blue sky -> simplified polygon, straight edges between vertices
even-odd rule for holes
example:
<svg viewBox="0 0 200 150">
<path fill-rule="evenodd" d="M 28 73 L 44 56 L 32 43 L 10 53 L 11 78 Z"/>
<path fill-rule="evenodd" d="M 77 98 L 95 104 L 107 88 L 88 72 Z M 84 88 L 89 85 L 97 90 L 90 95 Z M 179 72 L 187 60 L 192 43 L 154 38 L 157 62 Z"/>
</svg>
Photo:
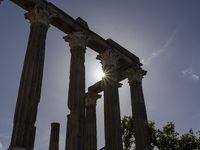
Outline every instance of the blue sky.
<svg viewBox="0 0 200 150">
<path fill-rule="evenodd" d="M 105 39 L 110 38 L 117 42 L 134 54 L 138 56 L 143 64 L 143 68 L 148 71 L 147 75 L 143 78 L 143 87 L 147 111 L 148 119 L 156 122 L 156 127 L 160 128 L 170 121 L 174 122 L 177 131 L 181 134 L 188 132 L 191 127 L 195 131 L 200 130 L 200 91 L 200 41 L 200 0 L 143 0 L 139 1 L 133 0 L 125 1 L 103 0 L 99 1 L 85 0 L 83 1 L 49 0 L 54 4 L 60 8 L 75 19 L 79 17 L 83 18 L 88 24 L 90 29 L 101 36 Z M 1 97 L 0 114 L 0 150 L 4 150 L 8 148 L 10 142 L 14 112 L 17 95 L 23 64 L 27 44 L 30 28 L 29 21 L 24 18 L 25 11 L 10 1 L 4 0 L 0 6 L 0 16 L 1 20 L 0 31 L 0 92 Z M 59 122 L 61 127 L 60 136 L 60 149 L 64 149 L 64 145 L 66 128 L 66 117 L 69 112 L 67 105 L 67 101 L 69 78 L 70 54 L 68 43 L 63 40 L 64 33 L 63 33 L 51 25 L 47 34 L 45 62 L 42 91 L 37 120 L 36 124 L 37 130 L 35 144 L 35 150 L 43 150 L 48 148 L 50 133 L 50 124 L 53 122 Z M 99 61 L 95 59 L 97 54 L 90 49 L 87 49 L 86 56 L 86 88 L 100 80 L 96 73 L 101 69 L 101 65 Z M 129 86 L 127 80 L 123 80 L 123 85 L 119 90 L 120 97 L 121 117 L 125 115 L 131 115 L 130 96 Z M 98 149 L 104 146 L 103 111 L 103 99 L 99 99 L 97 104 L 98 130 Z"/>
</svg>

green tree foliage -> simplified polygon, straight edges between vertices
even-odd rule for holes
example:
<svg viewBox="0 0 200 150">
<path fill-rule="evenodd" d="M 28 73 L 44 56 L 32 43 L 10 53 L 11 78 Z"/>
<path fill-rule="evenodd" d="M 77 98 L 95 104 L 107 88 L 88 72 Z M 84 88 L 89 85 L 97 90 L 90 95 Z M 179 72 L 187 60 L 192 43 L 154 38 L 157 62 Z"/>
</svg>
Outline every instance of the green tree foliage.
<svg viewBox="0 0 200 150">
<path fill-rule="evenodd" d="M 195 150 L 200 149 L 200 131 L 199 131 L 196 133 L 198 136 L 195 135 L 192 129 L 189 130 L 189 133 L 186 133 L 180 136 L 179 137 L 179 133 L 175 131 L 175 125 L 173 122 L 169 122 L 161 129 L 156 129 L 155 126 L 155 122 L 151 121 L 148 123 L 149 127 L 149 131 L 151 142 L 152 147 L 156 147 L 160 150 Z M 133 118 L 130 116 L 124 116 L 121 122 L 121 127 L 122 129 L 124 150 L 130 150 L 133 145 L 135 142 L 133 124 Z"/>
<path fill-rule="evenodd" d="M 158 129 L 156 134 L 158 135 L 156 135 L 157 139 L 156 138 L 157 142 L 155 146 L 159 148 L 159 149 L 166 148 L 164 149 L 169 149 L 178 150 L 178 144 L 177 146 L 178 139 L 178 135 L 179 135 L 175 130 L 175 126 L 172 122 L 168 122 L 166 126 L 164 126 L 162 130 Z"/>
<path fill-rule="evenodd" d="M 133 121 L 131 116 L 124 116 L 121 122 L 122 136 L 123 134 L 122 138 L 124 146 L 124 150 L 130 150 L 132 145 L 135 141 L 134 140 L 134 136 L 133 125 Z"/>
</svg>

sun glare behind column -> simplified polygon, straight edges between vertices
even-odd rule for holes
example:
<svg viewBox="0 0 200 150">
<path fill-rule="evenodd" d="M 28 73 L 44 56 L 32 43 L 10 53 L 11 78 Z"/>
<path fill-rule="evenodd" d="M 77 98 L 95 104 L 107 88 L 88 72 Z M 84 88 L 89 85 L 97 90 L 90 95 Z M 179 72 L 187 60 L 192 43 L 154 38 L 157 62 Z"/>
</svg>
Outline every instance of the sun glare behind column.
<svg viewBox="0 0 200 150">
<path fill-rule="evenodd" d="M 105 75 L 102 70 L 98 70 L 97 72 L 96 70 L 96 74 L 99 80 L 101 80 L 104 76 L 105 78 Z"/>
</svg>

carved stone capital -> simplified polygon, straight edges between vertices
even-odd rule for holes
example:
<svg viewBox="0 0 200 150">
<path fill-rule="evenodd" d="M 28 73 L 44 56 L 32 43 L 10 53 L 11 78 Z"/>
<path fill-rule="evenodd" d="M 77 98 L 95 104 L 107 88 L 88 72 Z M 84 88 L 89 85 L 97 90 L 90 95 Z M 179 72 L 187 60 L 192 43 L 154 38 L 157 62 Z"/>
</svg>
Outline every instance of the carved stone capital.
<svg viewBox="0 0 200 150">
<path fill-rule="evenodd" d="M 88 43 L 91 39 L 90 37 L 86 37 L 83 33 L 84 32 L 75 32 L 71 34 L 70 34 L 67 36 L 63 37 L 67 43 L 68 41 L 69 43 L 69 45 L 71 49 L 74 47 L 81 47 L 85 49 L 87 48 L 85 47 L 89 44 Z"/>
<path fill-rule="evenodd" d="M 101 98 L 101 95 L 98 94 L 93 92 L 89 92 L 87 93 L 86 94 L 86 107 L 91 105 L 95 105 L 96 106 L 97 99 Z"/>
<path fill-rule="evenodd" d="M 44 9 L 38 4 L 36 4 L 34 8 L 30 8 L 32 9 L 27 13 L 25 14 L 25 18 L 30 20 L 30 22 L 31 24 L 36 23 L 41 23 L 47 26 L 47 28 L 48 28 L 52 18 L 56 17 L 56 14 L 53 14 L 48 11 Z"/>
<path fill-rule="evenodd" d="M 112 65 L 117 67 L 118 63 L 119 58 L 120 60 L 120 55 L 117 54 L 112 51 L 113 50 L 108 49 L 102 54 L 97 55 L 96 59 L 100 60 L 102 62 L 100 62 L 104 68 L 106 65 Z"/>
<path fill-rule="evenodd" d="M 133 82 L 134 81 L 142 81 L 143 76 L 146 75 L 147 71 L 143 70 L 140 68 L 134 67 L 130 67 L 132 68 L 128 68 L 125 73 L 125 74 L 128 79 L 129 83 Z"/>
</svg>

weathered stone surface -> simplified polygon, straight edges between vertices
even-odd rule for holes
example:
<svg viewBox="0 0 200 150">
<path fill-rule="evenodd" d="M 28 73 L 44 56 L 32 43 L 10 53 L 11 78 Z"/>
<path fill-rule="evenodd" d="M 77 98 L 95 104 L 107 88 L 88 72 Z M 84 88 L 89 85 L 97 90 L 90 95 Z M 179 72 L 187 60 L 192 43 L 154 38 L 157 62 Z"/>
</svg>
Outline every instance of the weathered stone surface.
<svg viewBox="0 0 200 150">
<path fill-rule="evenodd" d="M 65 146 L 65 150 L 68 150 L 68 146 L 70 146 L 66 143 L 70 143 L 70 137 L 69 133 L 70 129 L 70 121 L 69 123 L 70 119 L 70 114 L 67 115 L 67 120 L 66 133 L 66 137 Z"/>
<path fill-rule="evenodd" d="M 86 21 L 84 20 L 80 17 L 79 16 L 76 20 L 77 24 L 78 23 L 87 29 L 89 29 L 89 27 Z"/>
<path fill-rule="evenodd" d="M 44 0 L 39 2 L 43 6 L 43 8 L 46 8 L 51 12 L 57 15 L 56 16 L 52 21 L 51 24 L 56 27 L 62 31 L 67 34 L 71 34 L 73 32 L 84 31 L 84 33 L 87 37 L 91 37 L 92 39 L 88 45 L 88 47 L 92 49 L 98 53 L 104 53 L 105 51 L 108 47 L 112 49 L 116 54 L 121 55 L 122 53 L 123 57 L 120 62 L 121 66 L 132 66 L 134 65 L 139 66 L 143 65 L 139 62 L 139 58 L 132 54 L 131 56 L 130 53 L 130 52 L 121 46 L 117 44 L 114 43 L 116 42 L 109 40 L 111 39 L 106 40 L 101 37 L 97 34 L 90 30 L 86 28 L 85 24 L 81 24 L 75 20 L 67 14 L 51 3 Z M 34 6 L 34 5 L 38 3 L 38 0 L 10 0 L 26 10 L 29 10 L 29 8 Z"/>
<path fill-rule="evenodd" d="M 48 28 L 46 23 L 45 25 L 43 20 L 42 22 L 42 17 L 44 17 L 44 20 L 47 20 L 46 16 L 43 15 L 44 11 L 41 7 L 37 6 L 32 9 L 36 11 L 38 16 L 40 16 L 40 20 L 32 22 L 26 54 L 23 68 L 18 95 L 15 111 L 14 121 L 14 125 L 13 130 L 11 142 L 9 150 L 17 148 L 22 148 L 32 150 L 34 146 L 36 128 L 34 125 L 36 121 L 38 105 L 40 98 L 42 82 L 43 72 L 44 61 L 45 47 L 46 34 Z"/>
<path fill-rule="evenodd" d="M 101 54 L 96 58 L 101 60 L 106 77 L 101 81 L 90 87 L 88 91 L 98 93 L 104 90 L 104 102 L 105 132 L 106 148 L 110 150 L 122 150 L 120 114 L 118 88 L 119 86 L 118 82 L 128 77 L 131 90 L 131 94 L 134 120 L 134 126 L 136 130 L 136 145 L 139 150 L 150 149 L 149 143 L 150 144 L 147 126 L 147 118 L 142 89 L 141 81 L 146 72 L 140 69 L 136 70 L 135 68 L 139 68 L 142 64 L 139 62 L 139 58 L 118 44 L 114 41 L 110 39 L 105 40 L 101 37 L 89 29 L 87 22 L 80 18 L 74 19 L 54 5 L 44 0 L 10 0 L 26 10 L 36 7 L 29 12 L 24 16 L 31 21 L 31 31 L 21 79 L 15 113 L 12 138 L 9 150 L 20 150 L 33 149 L 36 127 L 34 126 L 36 119 L 38 105 L 40 98 L 43 71 L 44 57 L 44 52 L 46 33 L 50 23 L 65 33 L 69 35 L 63 38 L 69 43 L 71 54 L 70 81 L 68 99 L 68 106 L 70 110 L 70 115 L 68 115 L 66 146 L 65 150 L 84 150 L 84 142 L 88 144 L 88 149 L 96 149 L 96 139 L 93 137 L 93 142 L 91 137 L 95 136 L 96 127 L 94 126 L 96 118 L 94 116 L 96 112 L 96 106 L 89 101 L 87 103 L 86 119 L 88 119 L 88 130 L 91 126 L 91 136 L 85 135 L 91 138 L 89 141 L 84 141 L 85 113 L 85 73 L 84 58 L 86 46 Z M 133 70 L 129 69 L 124 75 L 124 73 L 130 66 L 135 66 Z"/>
<path fill-rule="evenodd" d="M 85 128 L 85 150 L 97 150 L 97 133 L 96 116 L 96 103 L 98 98 L 101 98 L 101 95 L 96 94 L 98 93 L 89 92 L 87 93 L 86 94 L 86 111 Z"/>
<path fill-rule="evenodd" d="M 119 103 L 118 86 L 118 82 L 116 73 L 117 63 L 117 62 L 119 58 L 116 54 L 109 50 L 108 50 L 103 54 L 97 56 L 97 59 L 100 59 L 103 66 L 102 67 L 105 74 L 105 76 L 102 81 L 103 82 L 104 96 L 104 110 L 105 130 L 105 144 L 107 149 L 112 150 L 121 150 L 123 149 L 122 144 L 121 122 L 120 111 Z"/>
<path fill-rule="evenodd" d="M 51 124 L 51 128 L 50 139 L 49 150 L 59 150 L 59 136 L 60 124 L 58 123 L 53 123 Z"/>
<path fill-rule="evenodd" d="M 74 33 L 69 35 L 63 38 L 69 42 L 70 49 L 71 53 L 71 57 L 70 76 L 69 90 L 68 97 L 68 106 L 70 110 L 70 116 L 68 121 L 69 127 L 67 127 L 67 131 L 66 150 L 84 150 L 84 136 L 85 116 L 85 64 L 84 66 L 85 58 L 85 52 L 86 48 L 89 38 L 84 35 L 84 34 L 80 32 L 76 32 Z"/>
<path fill-rule="evenodd" d="M 151 150 L 150 137 L 149 138 L 148 126 L 147 117 L 144 99 L 142 87 L 142 81 L 143 75 L 146 75 L 146 71 L 145 71 L 140 68 L 138 68 L 132 67 L 127 70 L 126 74 L 128 78 L 131 92 L 132 113 L 133 115 L 133 124 L 135 133 L 136 149 L 141 150 Z"/>
<path fill-rule="evenodd" d="M 128 81 L 129 83 L 134 82 L 136 81 L 141 82 L 143 78 L 143 76 L 147 74 L 147 71 L 140 69 L 142 68 L 134 67 L 130 67 L 132 68 L 128 68 L 125 73 L 127 78 L 128 78 Z"/>
<path fill-rule="evenodd" d="M 91 39 L 92 38 L 87 37 L 81 32 L 74 32 L 73 34 L 69 34 L 69 35 L 64 37 L 65 41 L 68 42 L 69 42 L 69 47 L 70 45 L 71 50 L 73 50 L 73 48 L 80 47 L 84 49 L 86 49 L 86 47 Z"/>
<path fill-rule="evenodd" d="M 29 12 L 25 14 L 25 18 L 30 20 L 31 25 L 32 24 L 37 23 L 43 23 L 41 24 L 46 25 L 46 27 L 49 27 L 49 25 L 51 21 L 52 18 L 56 17 L 56 15 L 44 9 L 38 4 L 36 4 L 33 9 L 32 7 Z"/>
</svg>

